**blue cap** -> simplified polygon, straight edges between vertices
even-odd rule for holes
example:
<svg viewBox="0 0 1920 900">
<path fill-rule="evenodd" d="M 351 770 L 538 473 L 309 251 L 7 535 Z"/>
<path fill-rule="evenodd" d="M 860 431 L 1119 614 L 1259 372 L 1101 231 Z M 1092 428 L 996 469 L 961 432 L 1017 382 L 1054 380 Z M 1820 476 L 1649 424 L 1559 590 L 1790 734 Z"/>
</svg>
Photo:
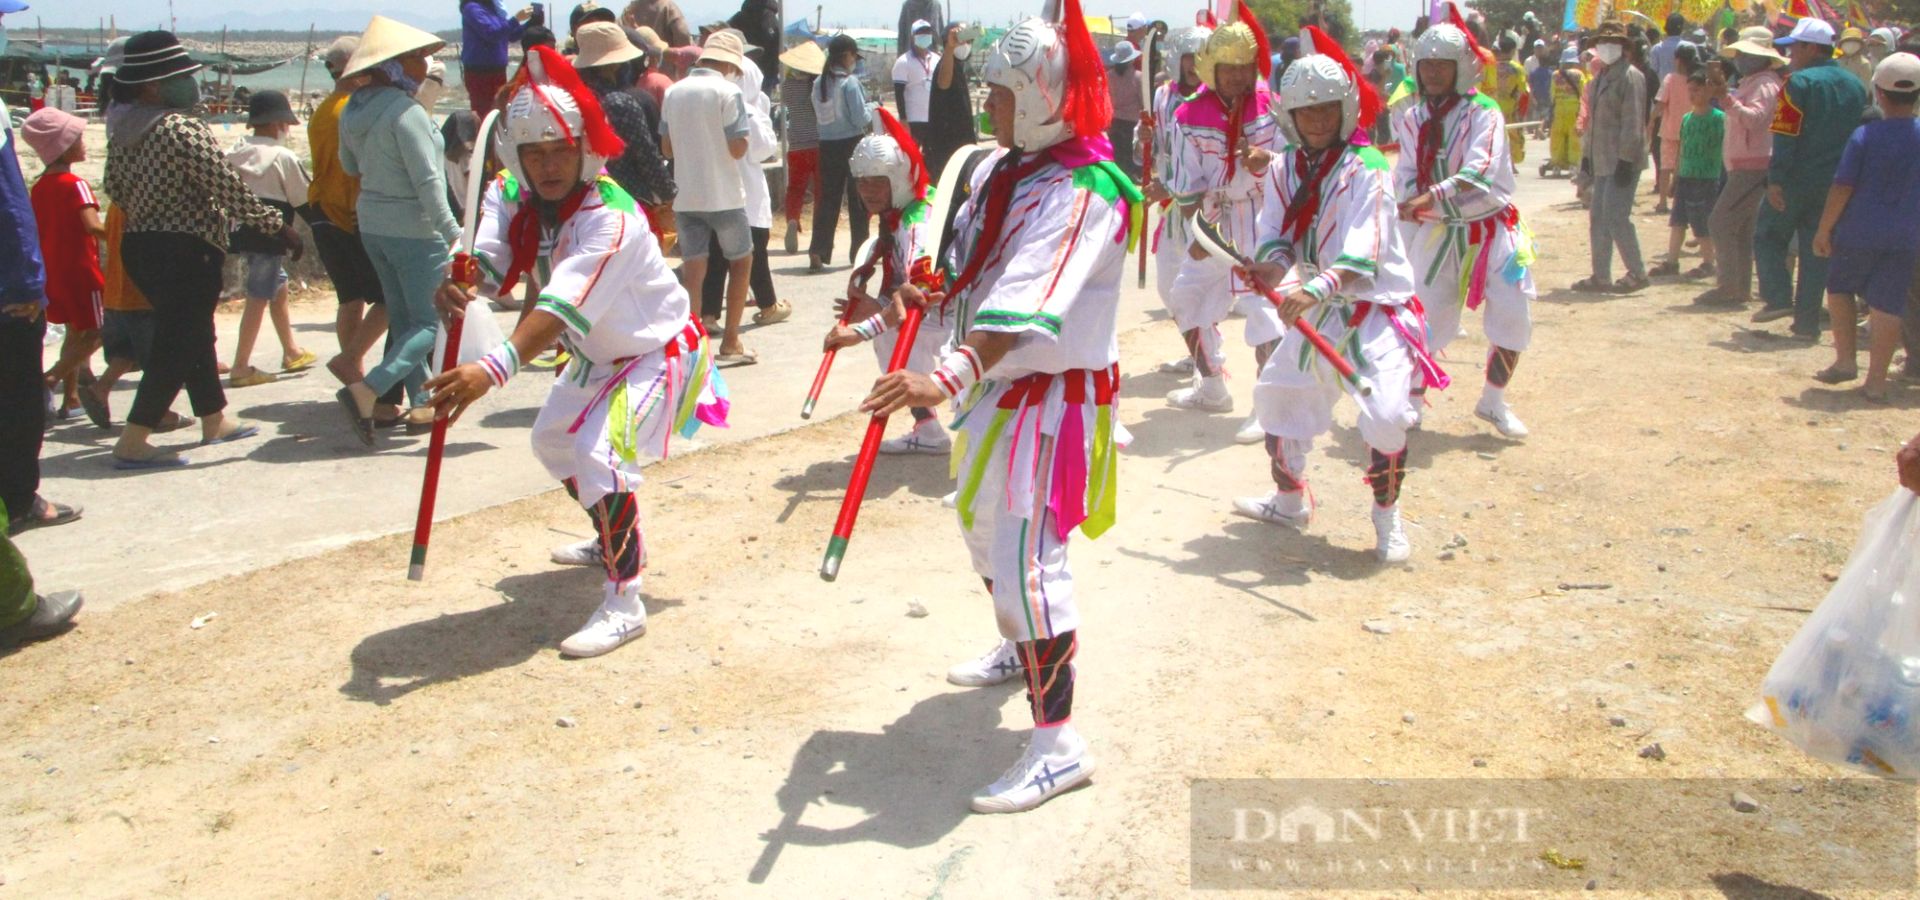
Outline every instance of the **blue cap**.
<svg viewBox="0 0 1920 900">
<path fill-rule="evenodd" d="M 25 11 L 31 7 L 23 0 L 0 0 L 0 14 L 16 13 Z"/>
</svg>

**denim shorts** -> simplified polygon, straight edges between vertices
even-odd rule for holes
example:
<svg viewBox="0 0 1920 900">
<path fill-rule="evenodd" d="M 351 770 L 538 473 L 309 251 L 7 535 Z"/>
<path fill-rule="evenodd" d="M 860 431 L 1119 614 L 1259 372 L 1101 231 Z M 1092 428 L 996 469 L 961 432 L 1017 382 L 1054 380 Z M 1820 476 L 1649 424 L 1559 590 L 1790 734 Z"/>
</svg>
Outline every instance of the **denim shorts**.
<svg viewBox="0 0 1920 900">
<path fill-rule="evenodd" d="M 242 253 L 245 270 L 244 286 L 246 298 L 250 300 L 270 300 L 275 298 L 288 280 L 282 264 L 283 257 L 278 254 Z"/>
<path fill-rule="evenodd" d="M 710 237 L 717 238 L 723 256 L 730 261 L 737 261 L 751 256 L 753 251 L 752 237 L 744 209 L 734 209 L 725 211 L 692 212 L 676 209 L 675 214 L 678 230 L 678 242 L 684 258 L 689 248 L 698 248 L 697 255 L 704 256 Z"/>
</svg>

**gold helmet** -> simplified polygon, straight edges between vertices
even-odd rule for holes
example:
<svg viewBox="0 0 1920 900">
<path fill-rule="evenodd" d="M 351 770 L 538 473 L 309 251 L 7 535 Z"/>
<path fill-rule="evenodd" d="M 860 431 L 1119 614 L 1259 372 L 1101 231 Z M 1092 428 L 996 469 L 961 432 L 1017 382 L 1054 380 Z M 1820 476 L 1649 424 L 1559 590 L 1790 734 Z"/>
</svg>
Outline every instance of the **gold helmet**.
<svg viewBox="0 0 1920 900">
<path fill-rule="evenodd" d="M 1266 36 L 1258 21 L 1246 6 L 1244 0 L 1227 9 L 1227 22 L 1214 29 L 1196 58 L 1196 72 L 1205 84 L 1216 89 L 1215 70 L 1216 65 L 1256 65 L 1263 79 L 1269 74 L 1271 64 Z"/>
</svg>

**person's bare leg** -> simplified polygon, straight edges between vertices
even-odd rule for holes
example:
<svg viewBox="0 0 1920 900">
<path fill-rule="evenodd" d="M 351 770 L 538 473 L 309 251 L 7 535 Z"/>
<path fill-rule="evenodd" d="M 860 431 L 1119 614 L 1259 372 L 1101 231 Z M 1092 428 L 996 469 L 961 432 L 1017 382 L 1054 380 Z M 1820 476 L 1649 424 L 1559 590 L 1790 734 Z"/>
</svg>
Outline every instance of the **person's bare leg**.
<svg viewBox="0 0 1920 900">
<path fill-rule="evenodd" d="M 683 256 L 680 270 L 681 282 L 697 312 L 707 268 L 707 260 L 705 254 L 694 256 Z"/>
<path fill-rule="evenodd" d="M 744 348 L 740 340 L 739 333 L 749 292 L 749 282 L 751 263 L 751 256 L 730 262 L 726 294 L 725 327 L 720 353 L 725 354 L 744 352 Z"/>
<path fill-rule="evenodd" d="M 335 331 L 340 352 L 325 365 L 333 375 L 344 384 L 357 380 L 356 373 L 350 367 L 350 353 L 357 340 L 357 335 L 368 305 L 361 301 L 341 302 L 336 310 Z"/>
<path fill-rule="evenodd" d="M 388 326 L 388 318 L 384 304 L 371 304 L 354 335 L 355 341 L 349 355 L 353 381 L 363 380 L 365 374 L 364 361 L 367 354 L 385 336 Z"/>
<path fill-rule="evenodd" d="M 1835 353 L 1834 369 L 1845 372 L 1857 371 L 1857 341 L 1858 325 L 1856 320 L 1855 299 L 1852 294 L 1828 293 L 1827 301 L 1831 319 Z"/>
<path fill-rule="evenodd" d="M 1895 349 L 1900 345 L 1902 336 L 1902 318 L 1871 308 L 1868 313 L 1869 331 L 1869 367 L 1862 389 L 1869 397 L 1882 400 L 1886 398 L 1888 372 Z M 1840 321 L 1836 314 L 1836 332 Z"/>
<path fill-rule="evenodd" d="M 248 298 L 245 303 L 235 347 L 234 360 L 230 367 L 229 377 L 236 380 L 255 374 L 256 370 L 250 361 L 269 300 Z"/>
<path fill-rule="evenodd" d="M 1667 259 L 1677 264 L 1682 256 L 1686 231 L 1683 226 L 1670 228 L 1668 246 Z"/>
<path fill-rule="evenodd" d="M 62 388 L 63 406 L 70 409 L 79 407 L 77 387 L 81 374 L 91 378 L 90 357 L 101 345 L 101 335 L 98 329 L 80 331 L 69 330 L 63 338 L 61 352 L 54 366 L 48 373 L 49 382 L 58 382 Z"/>
<path fill-rule="evenodd" d="M 299 346 L 291 325 L 289 297 L 286 286 L 282 285 L 269 305 L 268 310 L 282 349 L 282 369 L 294 362 L 306 353 L 305 349 Z"/>
<path fill-rule="evenodd" d="M 1716 265 L 1716 257 L 1715 246 L 1711 237 L 1704 236 L 1697 239 L 1703 264 L 1709 266 Z"/>
</svg>

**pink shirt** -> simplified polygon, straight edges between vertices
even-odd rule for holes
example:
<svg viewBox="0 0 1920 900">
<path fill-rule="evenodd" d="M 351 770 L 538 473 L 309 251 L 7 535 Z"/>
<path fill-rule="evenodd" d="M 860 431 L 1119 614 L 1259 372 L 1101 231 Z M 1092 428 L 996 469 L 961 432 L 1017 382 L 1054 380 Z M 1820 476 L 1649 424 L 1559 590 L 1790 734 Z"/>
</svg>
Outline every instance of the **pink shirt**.
<svg viewBox="0 0 1920 900">
<path fill-rule="evenodd" d="M 1784 83 L 1777 71 L 1770 70 L 1743 78 L 1738 86 L 1723 102 L 1726 124 L 1723 146 L 1724 164 L 1729 171 L 1766 170 L 1769 166 L 1772 146 L 1771 127 Z"/>
<path fill-rule="evenodd" d="M 1686 78 L 1676 71 L 1665 76 L 1656 96 L 1656 104 L 1661 104 L 1662 113 L 1658 135 L 1664 140 L 1678 140 L 1681 135 L 1682 123 L 1691 106 Z"/>
</svg>

